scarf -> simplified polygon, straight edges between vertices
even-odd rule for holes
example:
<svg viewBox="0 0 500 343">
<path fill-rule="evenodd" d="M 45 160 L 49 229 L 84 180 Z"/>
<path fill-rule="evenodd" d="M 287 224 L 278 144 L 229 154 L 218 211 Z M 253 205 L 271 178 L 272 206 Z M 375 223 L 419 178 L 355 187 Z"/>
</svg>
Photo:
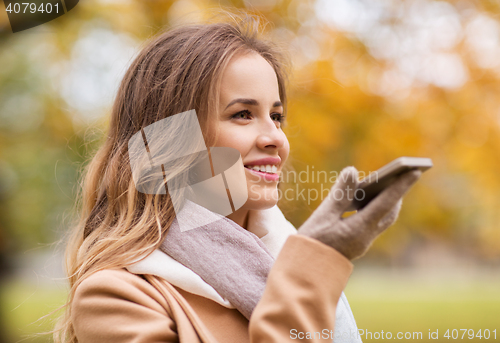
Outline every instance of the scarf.
<svg viewBox="0 0 500 343">
<path fill-rule="evenodd" d="M 260 298 L 264 290 L 268 274 L 274 262 L 273 256 L 261 240 L 253 233 L 246 230 L 226 217 L 218 216 L 205 208 L 187 200 L 184 207 L 172 224 L 160 249 L 162 251 L 196 273 L 218 293 L 233 305 L 248 319 Z M 201 216 L 205 218 L 212 218 L 212 222 L 206 225 L 195 226 L 196 218 Z M 186 222 L 195 222 L 189 226 L 194 228 L 186 231 L 180 231 L 179 221 Z"/>
</svg>

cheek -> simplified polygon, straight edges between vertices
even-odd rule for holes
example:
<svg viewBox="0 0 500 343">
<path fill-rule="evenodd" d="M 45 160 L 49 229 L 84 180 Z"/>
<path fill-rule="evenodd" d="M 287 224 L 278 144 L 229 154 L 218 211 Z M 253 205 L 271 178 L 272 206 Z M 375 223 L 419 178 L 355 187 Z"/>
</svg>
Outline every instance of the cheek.
<svg viewBox="0 0 500 343">
<path fill-rule="evenodd" d="M 220 127 L 216 143 L 214 146 L 225 147 L 230 147 L 235 149 L 239 151 L 243 159 L 251 148 L 253 141 L 244 130 L 237 130 L 237 128 L 231 128 L 231 130 Z"/>
</svg>

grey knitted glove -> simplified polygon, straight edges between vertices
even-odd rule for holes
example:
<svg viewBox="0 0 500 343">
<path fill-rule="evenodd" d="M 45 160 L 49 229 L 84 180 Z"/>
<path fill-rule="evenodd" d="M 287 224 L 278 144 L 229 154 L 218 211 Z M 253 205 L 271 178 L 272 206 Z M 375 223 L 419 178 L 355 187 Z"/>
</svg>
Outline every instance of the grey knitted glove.
<svg viewBox="0 0 500 343">
<path fill-rule="evenodd" d="M 415 170 L 402 174 L 397 180 L 383 191 L 362 209 L 347 218 L 342 218 L 342 214 L 346 211 L 353 199 L 355 190 L 358 184 L 358 171 L 353 167 L 348 167 L 343 169 L 328 196 L 299 229 L 297 233 L 317 239 L 337 250 L 350 260 L 363 256 L 377 236 L 395 222 L 400 210 L 403 196 L 421 175 L 421 171 Z"/>
</svg>

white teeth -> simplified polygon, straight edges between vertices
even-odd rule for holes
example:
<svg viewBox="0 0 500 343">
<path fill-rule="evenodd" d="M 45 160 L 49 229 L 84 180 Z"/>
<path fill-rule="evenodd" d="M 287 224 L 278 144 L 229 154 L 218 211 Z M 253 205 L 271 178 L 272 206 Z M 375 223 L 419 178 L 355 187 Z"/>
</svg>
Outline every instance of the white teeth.
<svg viewBox="0 0 500 343">
<path fill-rule="evenodd" d="M 277 173 L 277 166 L 273 165 L 262 165 L 260 166 L 248 166 L 247 168 L 255 171 L 264 172 L 273 174 Z"/>
</svg>

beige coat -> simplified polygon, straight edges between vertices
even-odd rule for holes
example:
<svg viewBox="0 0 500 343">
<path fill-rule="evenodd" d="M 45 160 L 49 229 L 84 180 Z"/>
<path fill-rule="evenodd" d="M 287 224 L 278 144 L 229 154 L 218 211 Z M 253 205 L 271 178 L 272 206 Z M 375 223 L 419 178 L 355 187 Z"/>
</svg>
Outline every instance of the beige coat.
<svg viewBox="0 0 500 343">
<path fill-rule="evenodd" d="M 249 321 L 236 310 L 227 308 L 209 299 L 189 293 L 156 276 L 147 275 L 139 276 L 124 270 L 103 270 L 92 275 L 83 281 L 77 289 L 72 307 L 72 318 L 79 343 L 118 342 L 125 343 L 194 342 L 295 342 L 299 341 L 318 342 L 332 342 L 337 303 L 352 271 L 353 264 L 334 249 L 316 240 L 300 235 L 291 235 L 286 241 L 269 274 L 264 293 Z M 308 334 L 316 337 L 310 340 L 293 339 Z"/>
</svg>

